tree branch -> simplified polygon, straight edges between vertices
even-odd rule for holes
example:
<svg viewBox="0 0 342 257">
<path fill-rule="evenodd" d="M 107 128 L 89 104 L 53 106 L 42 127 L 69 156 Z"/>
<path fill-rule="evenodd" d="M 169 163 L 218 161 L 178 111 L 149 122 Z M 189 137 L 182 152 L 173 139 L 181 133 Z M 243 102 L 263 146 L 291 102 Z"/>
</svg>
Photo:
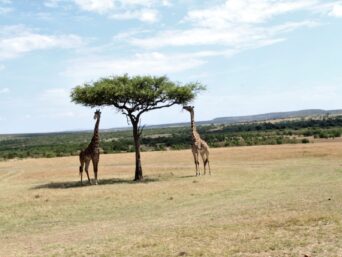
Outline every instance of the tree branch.
<svg viewBox="0 0 342 257">
<path fill-rule="evenodd" d="M 130 123 L 129 117 L 130 116 L 126 115 L 127 123 L 128 125 L 132 125 Z"/>
<path fill-rule="evenodd" d="M 142 126 L 142 128 L 139 124 L 138 128 L 138 132 L 139 138 L 141 136 L 145 127 L 145 125 Z"/>
<path fill-rule="evenodd" d="M 159 109 L 172 106 L 172 105 L 177 104 L 177 102 L 173 102 L 170 104 L 158 106 L 157 105 L 166 101 L 168 99 L 164 98 L 159 100 L 154 102 L 154 103 L 149 105 L 149 107 L 147 107 L 141 111 L 137 114 L 137 119 L 140 119 L 141 114 L 143 114 L 143 113 L 148 111 L 153 110 Z"/>
<path fill-rule="evenodd" d="M 128 112 L 130 113 L 127 115 L 130 119 L 132 124 L 136 124 L 139 119 L 134 115 L 133 116 L 132 112 Z"/>
<path fill-rule="evenodd" d="M 145 112 L 149 111 L 154 110 L 165 108 L 170 107 L 178 103 L 176 102 L 172 102 L 172 103 L 164 105 L 152 107 L 151 108 L 147 108 L 143 110 L 137 114 L 137 118 L 139 119 L 142 113 L 143 114 Z"/>
</svg>

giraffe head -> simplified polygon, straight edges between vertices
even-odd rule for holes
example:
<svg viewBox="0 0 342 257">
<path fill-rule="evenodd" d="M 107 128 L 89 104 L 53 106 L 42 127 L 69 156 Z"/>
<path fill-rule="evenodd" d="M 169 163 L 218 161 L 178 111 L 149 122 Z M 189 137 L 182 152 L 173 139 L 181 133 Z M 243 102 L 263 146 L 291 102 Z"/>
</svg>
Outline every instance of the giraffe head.
<svg viewBox="0 0 342 257">
<path fill-rule="evenodd" d="M 100 118 L 101 114 L 100 110 L 99 109 L 95 111 L 97 112 L 94 113 L 94 119 L 96 119 Z"/>
<path fill-rule="evenodd" d="M 183 106 L 183 110 L 184 109 L 190 112 L 193 112 L 194 108 L 194 106 Z"/>
</svg>

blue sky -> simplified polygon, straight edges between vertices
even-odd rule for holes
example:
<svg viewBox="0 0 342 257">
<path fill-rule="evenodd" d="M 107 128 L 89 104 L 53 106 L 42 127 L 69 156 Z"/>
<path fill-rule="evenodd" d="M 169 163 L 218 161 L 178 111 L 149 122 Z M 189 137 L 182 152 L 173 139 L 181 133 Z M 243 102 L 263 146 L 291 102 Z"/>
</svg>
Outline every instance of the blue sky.
<svg viewBox="0 0 342 257">
<path fill-rule="evenodd" d="M 0 133 L 40 132 L 93 129 L 93 110 L 70 103 L 70 92 L 72 88 L 85 82 L 94 81 L 103 76 L 127 74 L 167 75 L 170 79 L 181 82 L 199 81 L 207 85 L 207 91 L 201 94 L 194 103 L 197 121 L 223 116 L 231 116 L 295 110 L 311 108 L 342 109 L 342 1 L 312 0 L 215 0 L 211 1 L 189 0 L 16 0 L 0 0 Z M 143 124 L 156 124 L 189 121 L 188 113 L 181 111 L 181 106 L 149 113 L 143 117 Z M 127 126 L 126 119 L 112 108 L 103 108 L 101 128 Z"/>
</svg>

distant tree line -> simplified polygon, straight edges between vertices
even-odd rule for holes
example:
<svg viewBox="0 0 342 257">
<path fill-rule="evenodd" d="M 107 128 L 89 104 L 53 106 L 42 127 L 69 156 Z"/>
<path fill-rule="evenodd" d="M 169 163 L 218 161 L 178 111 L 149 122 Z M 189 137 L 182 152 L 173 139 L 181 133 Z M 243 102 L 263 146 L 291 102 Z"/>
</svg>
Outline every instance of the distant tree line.
<svg viewBox="0 0 342 257">
<path fill-rule="evenodd" d="M 315 138 L 321 138 L 323 139 L 340 137 L 342 132 L 342 116 L 330 117 L 318 120 L 311 119 L 307 120 L 285 121 L 275 123 L 269 122 L 228 125 L 223 124 L 219 125 L 199 126 L 198 129 L 203 139 L 207 141 L 210 147 L 224 147 L 241 146 L 264 145 L 309 143 Z M 0 136 L 0 159 L 54 157 L 78 155 L 80 150 L 87 146 L 92 135 L 92 132 L 78 132 L 76 133 L 61 133 L 39 134 L 15 135 L 6 135 Z M 191 136 L 190 127 L 179 127 L 177 128 L 168 128 L 146 129 L 144 135 L 141 139 L 141 147 L 142 151 L 156 151 L 186 149 L 190 148 L 191 140 Z M 114 132 L 101 132 L 101 147 L 104 154 L 124 152 L 134 152 L 135 150 L 131 131 L 118 131 Z"/>
</svg>

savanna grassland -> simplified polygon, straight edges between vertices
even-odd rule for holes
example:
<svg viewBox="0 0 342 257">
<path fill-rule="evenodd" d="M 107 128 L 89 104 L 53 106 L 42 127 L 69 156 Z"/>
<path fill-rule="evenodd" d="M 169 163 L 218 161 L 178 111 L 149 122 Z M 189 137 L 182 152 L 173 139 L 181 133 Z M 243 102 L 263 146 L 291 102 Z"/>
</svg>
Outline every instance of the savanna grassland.
<svg viewBox="0 0 342 257">
<path fill-rule="evenodd" d="M 151 152 L 142 153 L 145 183 L 133 183 L 134 153 L 107 154 L 101 156 L 98 186 L 79 186 L 77 156 L 45 159 L 12 160 L 0 162 L 0 256 L 8 257 L 15 256 L 244 256 L 342 256 L 342 143 L 336 142 L 306 144 L 240 147 L 211 149 L 212 176 L 194 177 L 194 167 L 190 150 Z"/>
</svg>

